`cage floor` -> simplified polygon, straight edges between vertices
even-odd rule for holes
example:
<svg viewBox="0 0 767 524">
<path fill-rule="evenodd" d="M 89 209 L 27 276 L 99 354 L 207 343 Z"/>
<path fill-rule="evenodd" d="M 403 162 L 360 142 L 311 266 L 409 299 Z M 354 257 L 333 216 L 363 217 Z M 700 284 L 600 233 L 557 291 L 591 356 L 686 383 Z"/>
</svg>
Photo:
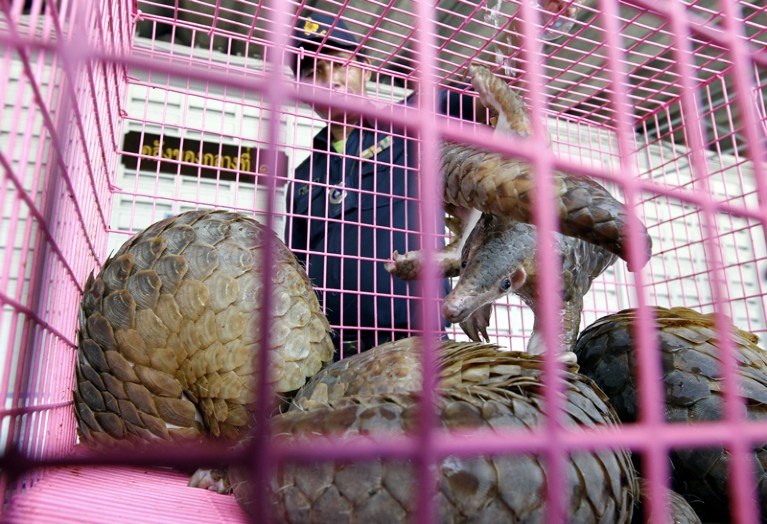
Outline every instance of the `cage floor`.
<svg viewBox="0 0 767 524">
<path fill-rule="evenodd" d="M 14 523 L 55 523 L 67 522 L 90 523 L 145 523 L 196 522 L 241 523 L 246 522 L 246 518 L 233 496 L 221 495 L 210 491 L 187 487 L 188 476 L 176 472 L 141 468 L 111 467 L 107 468 L 71 467 L 50 472 L 27 492 L 14 498 L 6 513 L 0 516 L 0 521 Z"/>
</svg>

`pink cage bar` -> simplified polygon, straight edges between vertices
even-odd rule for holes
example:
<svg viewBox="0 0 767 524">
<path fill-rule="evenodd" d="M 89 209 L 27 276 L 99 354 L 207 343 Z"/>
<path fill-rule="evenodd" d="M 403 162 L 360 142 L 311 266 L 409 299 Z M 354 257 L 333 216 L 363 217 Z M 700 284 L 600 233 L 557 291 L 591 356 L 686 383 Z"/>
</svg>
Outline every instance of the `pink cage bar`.
<svg viewBox="0 0 767 524">
<path fill-rule="evenodd" d="M 438 516 L 429 496 L 430 465 L 446 456 L 533 452 L 546 455 L 554 488 L 567 452 L 624 447 L 643 454 L 652 522 L 663 522 L 668 449 L 725 445 L 731 453 L 729 485 L 733 522 L 758 522 L 760 510 L 749 495 L 755 485 L 747 451 L 767 440 L 767 423 L 744 420 L 737 391 L 736 364 L 728 334 L 721 335 L 726 411 L 723 421 L 686 426 L 664 424 L 663 398 L 648 305 L 692 307 L 764 338 L 767 333 L 767 250 L 764 227 L 767 217 L 767 52 L 767 7 L 757 0 L 579 1 L 576 18 L 567 22 L 528 3 L 511 0 L 370 1 L 144 0 L 0 0 L 0 102 L 1 223 L 0 322 L 0 439 L 4 520 L 11 522 L 102 522 L 247 521 L 234 498 L 186 487 L 187 475 L 156 466 L 203 466 L 223 457 L 271 464 L 285 460 L 363 459 L 372 455 L 416 459 L 421 485 L 414 522 L 435 522 Z M 312 105 L 359 112 L 370 120 L 400 126 L 419 137 L 418 200 L 423 216 L 435 216 L 441 204 L 436 145 L 442 139 L 469 143 L 531 162 L 538 176 L 535 222 L 542 231 L 552 231 L 556 222 L 549 189 L 554 168 L 595 178 L 621 197 L 646 223 L 654 243 L 652 259 L 642 271 L 630 274 L 621 261 L 596 280 L 585 300 L 582 328 L 608 313 L 639 306 L 638 348 L 641 421 L 613 431 L 573 432 L 556 422 L 562 407 L 554 380 L 547 380 L 548 425 L 536 431 L 480 434 L 468 441 L 438 430 L 427 408 L 417 436 L 374 446 L 321 444 L 298 449 L 262 441 L 256 459 L 213 447 L 134 457 L 126 454 L 95 455 L 79 452 L 72 401 L 78 305 L 86 277 L 131 235 L 171 214 L 202 207 L 226 208 L 252 215 L 282 235 L 292 216 L 284 201 L 294 169 L 312 152 L 312 138 L 325 124 L 313 114 Z M 367 59 L 374 107 L 355 97 L 338 98 L 300 82 L 284 64 L 291 56 L 308 57 L 292 43 L 292 31 L 311 13 L 325 12 L 343 20 L 360 43 L 353 53 Z M 456 119 L 434 119 L 435 87 L 470 94 L 465 72 L 469 62 L 485 63 L 524 94 L 534 119 L 532 138 L 499 140 L 486 130 Z M 502 346 L 521 351 L 530 337 L 533 317 L 520 300 L 510 297 L 495 304 L 491 339 Z M 439 291 L 432 250 L 427 248 L 420 317 L 432 318 Z M 553 296 L 560 284 L 554 257 L 542 257 L 541 295 Z M 563 500 L 551 489 L 546 521 L 567 522 Z M 553 300 L 542 312 L 546 339 L 554 346 L 557 313 Z M 641 259 L 641 242 L 632 228 L 629 258 Z M 418 85 L 419 102 L 407 109 L 398 103 Z M 424 219 L 424 238 L 443 237 L 442 231 Z M 555 378 L 560 364 L 546 353 L 546 374 Z M 422 322 L 414 332 L 436 333 L 437 322 Z M 424 384 L 433 384 L 436 370 L 426 365 Z M 314 176 L 310 184 L 332 190 L 328 181 Z M 421 400 L 426 407 L 435 393 L 426 386 Z M 459 328 L 450 327 L 450 338 L 466 339 Z M 372 327 L 373 334 L 384 337 L 392 328 Z M 436 350 L 427 337 L 423 350 L 427 356 Z"/>
</svg>

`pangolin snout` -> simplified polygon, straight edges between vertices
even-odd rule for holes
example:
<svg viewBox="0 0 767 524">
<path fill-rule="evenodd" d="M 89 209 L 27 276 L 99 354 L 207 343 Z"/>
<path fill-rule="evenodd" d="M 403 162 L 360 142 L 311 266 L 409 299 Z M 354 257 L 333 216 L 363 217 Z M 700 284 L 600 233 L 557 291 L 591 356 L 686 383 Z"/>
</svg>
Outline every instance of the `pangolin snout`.
<svg viewBox="0 0 767 524">
<path fill-rule="evenodd" d="M 450 293 L 445 299 L 442 306 L 442 313 L 446 320 L 452 323 L 459 323 L 466 319 L 476 308 L 474 306 L 474 301 L 467 300 L 467 297 L 460 297 Z"/>
</svg>

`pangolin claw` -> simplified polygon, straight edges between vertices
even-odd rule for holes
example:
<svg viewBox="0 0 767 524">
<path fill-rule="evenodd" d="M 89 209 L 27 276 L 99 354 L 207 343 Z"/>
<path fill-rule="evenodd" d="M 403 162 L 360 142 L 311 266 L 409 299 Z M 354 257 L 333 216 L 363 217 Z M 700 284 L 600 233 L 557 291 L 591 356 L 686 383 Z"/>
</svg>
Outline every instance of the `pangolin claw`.
<svg viewBox="0 0 767 524">
<path fill-rule="evenodd" d="M 577 358 L 576 354 L 572 351 L 564 351 L 558 355 L 558 360 L 568 366 L 577 366 Z"/>
<path fill-rule="evenodd" d="M 232 491 L 227 471 L 224 469 L 210 468 L 200 468 L 192 475 L 188 483 L 188 487 L 200 488 L 216 492 L 220 494 L 228 494 Z"/>
<path fill-rule="evenodd" d="M 490 342 L 490 338 L 487 331 L 492 313 L 492 303 L 483 306 L 477 309 L 462 322 L 458 323 L 464 332 L 472 341 L 479 342 Z M 480 338 L 481 334 L 482 340 Z"/>
<path fill-rule="evenodd" d="M 404 280 L 415 280 L 420 276 L 423 266 L 423 253 L 419 250 L 409 251 L 404 254 L 400 254 L 395 250 L 392 254 L 391 261 L 383 263 L 385 268 L 390 274 Z M 450 248 L 435 253 L 435 261 L 439 268 L 440 275 L 446 278 L 458 277 L 460 270 L 460 251 L 456 249 Z"/>
<path fill-rule="evenodd" d="M 404 254 L 400 254 L 395 250 L 392 254 L 390 262 L 386 262 L 384 266 L 389 273 L 404 280 L 413 280 L 417 278 L 421 270 L 421 253 L 418 251 L 410 251 Z"/>
</svg>

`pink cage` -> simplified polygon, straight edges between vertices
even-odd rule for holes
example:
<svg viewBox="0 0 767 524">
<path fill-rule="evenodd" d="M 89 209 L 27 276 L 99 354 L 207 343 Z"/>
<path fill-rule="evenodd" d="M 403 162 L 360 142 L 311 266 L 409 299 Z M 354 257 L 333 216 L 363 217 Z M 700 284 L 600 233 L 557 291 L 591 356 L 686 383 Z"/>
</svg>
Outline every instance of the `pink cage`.
<svg viewBox="0 0 767 524">
<path fill-rule="evenodd" d="M 464 141 L 531 162 L 540 176 L 536 225 L 550 232 L 556 221 L 546 191 L 554 167 L 594 178 L 607 186 L 640 215 L 653 238 L 653 257 L 641 272 L 629 273 L 621 260 L 594 282 L 585 304 L 582 325 L 627 307 L 684 306 L 711 313 L 763 338 L 767 333 L 767 252 L 764 225 L 767 220 L 767 153 L 767 8 L 758 0 L 581 0 L 573 19 L 518 0 L 350 0 L 262 2 L 258 0 L 29 0 L 1 0 L 0 122 L 2 270 L 0 274 L 0 369 L 3 518 L 9 522 L 241 522 L 247 519 L 233 498 L 186 487 L 186 475 L 152 465 L 206 464 L 226 451 L 207 449 L 142 457 L 79 453 L 72 400 L 78 305 L 87 276 L 131 235 L 170 214 L 206 206 L 248 213 L 281 234 L 291 213 L 284 205 L 293 170 L 311 153 L 313 137 L 323 126 L 310 107 L 330 104 L 415 131 L 420 145 L 420 203 L 426 216 L 437 213 L 442 193 L 423 189 L 440 187 L 435 145 L 441 139 Z M 429 465 L 445 455 L 538 451 L 553 457 L 575 450 L 625 447 L 643 454 L 654 522 L 663 522 L 667 450 L 674 446 L 726 445 L 733 459 L 729 464 L 733 522 L 758 522 L 760 511 L 748 495 L 755 485 L 745 450 L 767 439 L 767 424 L 743 419 L 734 387 L 728 388 L 725 420 L 692 426 L 664 425 L 661 388 L 648 315 L 640 316 L 641 421 L 607 433 L 574 433 L 552 423 L 538 432 L 457 440 L 426 423 L 418 437 L 381 446 L 280 449 L 264 441 L 263 455 L 301 460 L 386 456 L 419 457 L 419 478 L 429 478 Z M 326 90 L 306 88 L 283 63 L 302 51 L 293 45 L 291 33 L 311 13 L 325 12 L 345 22 L 360 44 L 353 52 L 368 59 L 374 108 L 353 98 L 335 102 Z M 472 61 L 486 64 L 524 94 L 535 122 L 529 141 L 492 139 L 489 133 L 463 121 L 432 119 L 436 86 L 458 93 L 469 93 L 465 70 Z M 495 303 L 491 340 L 513 350 L 523 349 L 533 327 L 529 310 L 516 298 Z M 427 308 L 439 292 L 435 270 L 427 264 L 421 291 Z M 554 261 L 544 256 L 541 294 L 553 293 L 558 285 Z M 426 488 L 419 490 L 416 522 L 437 520 Z M 725 384 L 736 384 L 731 344 L 723 343 Z M 561 501 L 552 493 L 547 521 L 567 521 Z M 419 102 L 406 111 L 398 103 L 418 84 Z M 555 310 L 543 310 L 543 327 L 555 328 Z M 559 362 L 547 353 L 546 369 L 555 375 Z M 552 384 L 546 394 L 556 415 L 556 391 Z M 630 257 L 642 256 L 632 235 Z M 466 338 L 454 325 L 450 337 Z"/>
</svg>

